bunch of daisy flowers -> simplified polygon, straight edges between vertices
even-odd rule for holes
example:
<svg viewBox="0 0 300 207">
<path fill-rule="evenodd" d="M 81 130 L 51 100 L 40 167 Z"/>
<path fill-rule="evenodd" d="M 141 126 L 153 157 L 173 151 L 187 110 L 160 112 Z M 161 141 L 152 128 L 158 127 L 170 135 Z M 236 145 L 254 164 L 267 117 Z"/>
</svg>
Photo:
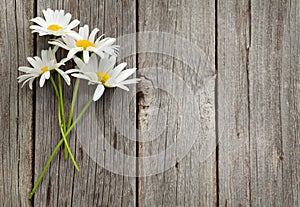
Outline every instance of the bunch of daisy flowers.
<svg viewBox="0 0 300 207">
<path fill-rule="evenodd" d="M 38 17 L 31 19 L 36 25 L 29 26 L 33 33 L 37 33 L 41 36 L 51 35 L 53 39 L 48 42 L 51 46 L 49 49 L 41 51 L 41 57 L 36 56 L 26 58 L 32 67 L 22 66 L 17 70 L 26 73 L 18 77 L 18 82 L 22 84 L 22 88 L 27 82 L 32 90 L 34 80 L 39 78 L 39 86 L 43 87 L 46 81 L 50 79 L 54 89 L 58 102 L 58 122 L 61 135 L 61 139 L 56 146 L 36 182 L 28 198 L 31 199 L 43 178 L 52 160 L 62 145 L 64 145 L 64 158 L 67 159 L 69 155 L 77 171 L 80 171 L 69 146 L 68 141 L 68 137 L 74 127 L 92 103 L 100 99 L 106 88 L 118 87 L 127 91 L 130 89 L 125 85 L 138 83 L 139 79 L 128 79 L 128 77 L 135 73 L 136 68 L 124 69 L 128 63 L 122 63 L 116 66 L 116 58 L 118 54 L 119 45 L 115 45 L 116 39 L 102 36 L 96 38 L 99 29 L 95 28 L 90 33 L 88 24 L 79 28 L 79 32 L 73 31 L 80 23 L 77 19 L 71 21 L 72 16 L 69 12 L 65 14 L 64 10 L 54 10 L 48 9 L 43 11 L 44 18 Z M 96 89 L 93 95 L 75 119 L 73 119 L 73 112 L 79 87 L 80 79 L 87 80 L 89 85 L 96 85 Z M 71 76 L 76 79 L 73 91 L 72 103 L 69 112 L 68 120 L 66 119 L 62 87 L 62 78 L 70 87 L 71 83 Z M 67 57 L 63 58 L 58 62 L 56 58 L 56 52 L 61 48 L 68 51 Z M 66 70 L 62 68 L 69 61 L 74 61 L 77 67 Z M 53 77 L 57 74 L 57 78 Z"/>
</svg>

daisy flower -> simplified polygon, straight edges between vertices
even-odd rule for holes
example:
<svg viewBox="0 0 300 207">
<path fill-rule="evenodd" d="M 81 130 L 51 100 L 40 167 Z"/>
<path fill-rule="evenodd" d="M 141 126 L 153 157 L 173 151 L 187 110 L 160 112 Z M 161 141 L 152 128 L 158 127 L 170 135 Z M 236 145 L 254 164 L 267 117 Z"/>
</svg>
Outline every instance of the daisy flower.
<svg viewBox="0 0 300 207">
<path fill-rule="evenodd" d="M 33 81 L 38 77 L 40 77 L 40 81 L 39 84 L 42 88 L 46 80 L 50 78 L 50 72 L 51 70 L 55 70 L 60 74 L 61 74 L 64 79 L 69 86 L 70 84 L 70 77 L 65 72 L 58 68 L 62 65 L 64 65 L 64 62 L 57 63 L 55 56 L 55 52 L 49 48 L 49 50 L 42 50 L 41 53 L 41 58 L 37 56 L 32 58 L 31 56 L 27 58 L 28 62 L 32 65 L 32 67 L 22 66 L 18 68 L 19 71 L 27 73 L 18 77 L 18 81 L 19 83 L 23 82 L 22 87 L 28 82 L 29 82 L 29 88 L 32 89 Z"/>
<path fill-rule="evenodd" d="M 73 35 L 73 36 L 77 34 L 77 33 L 71 30 L 80 24 L 79 20 L 76 19 L 71 22 L 70 23 L 71 17 L 72 17 L 70 13 L 65 14 L 63 10 L 56 10 L 54 11 L 48 8 L 47 10 L 43 10 L 43 12 L 45 19 L 41 18 L 42 17 L 37 17 L 29 20 L 39 25 L 34 25 L 30 26 L 30 29 L 32 29 L 34 34 L 35 33 L 39 33 L 40 36 L 48 35 L 61 36 L 69 35 Z"/>
<path fill-rule="evenodd" d="M 103 35 L 98 38 L 95 40 L 96 35 L 99 31 L 98 27 L 97 29 L 96 27 L 89 35 L 89 27 L 90 26 L 86 25 L 85 26 L 80 28 L 79 30 L 79 34 L 76 36 L 68 36 L 62 37 L 63 42 L 60 39 L 48 42 L 50 43 L 48 44 L 56 45 L 69 51 L 67 58 L 70 59 L 74 57 L 76 53 L 81 52 L 83 52 L 83 59 L 85 63 L 89 63 L 89 52 L 93 52 L 100 56 L 102 59 L 106 54 L 113 55 L 117 55 L 119 46 L 115 45 L 113 45 L 117 39 L 113 38 L 103 38 L 102 40 Z"/>
<path fill-rule="evenodd" d="M 97 101 L 102 95 L 106 87 L 110 88 L 117 87 L 127 91 L 130 89 L 124 85 L 138 83 L 139 79 L 133 79 L 125 80 L 130 76 L 136 72 L 136 68 L 134 68 L 123 70 L 126 67 L 127 63 L 122 63 L 114 67 L 116 63 L 116 57 L 111 55 L 109 59 L 107 55 L 106 57 L 100 59 L 97 55 L 93 54 L 92 55 L 88 64 L 86 64 L 78 58 L 74 59 L 79 69 L 72 69 L 66 72 L 74 74 L 71 75 L 77 78 L 88 80 L 90 84 L 98 85 L 96 89 L 93 96 L 93 101 Z M 77 73 L 72 73 L 74 72 L 79 72 Z"/>
</svg>

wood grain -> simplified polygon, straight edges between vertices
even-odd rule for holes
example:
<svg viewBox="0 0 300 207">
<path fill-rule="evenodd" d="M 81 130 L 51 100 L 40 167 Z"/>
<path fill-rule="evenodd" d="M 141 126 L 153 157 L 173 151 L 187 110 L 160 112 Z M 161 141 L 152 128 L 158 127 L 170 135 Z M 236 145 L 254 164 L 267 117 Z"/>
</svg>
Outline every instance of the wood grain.
<svg viewBox="0 0 300 207">
<path fill-rule="evenodd" d="M 245 0 L 196 1 L 178 0 L 159 1 L 135 0 L 84 0 L 45 0 L 11 1 L 5 0 L 0 2 L 0 53 L 0 79 L 1 83 L 0 118 L 0 205 L 7 206 L 289 206 L 300 206 L 300 70 L 299 66 L 300 42 L 300 5 L 298 0 L 275 1 Z M 168 47 L 177 44 L 173 54 L 178 56 L 183 50 L 192 62 L 194 56 L 193 49 L 165 38 L 160 45 L 153 45 L 141 38 L 131 39 L 121 52 L 126 55 L 154 48 L 158 53 L 141 53 L 127 57 L 128 67 L 137 67 L 142 80 L 137 89 L 133 85 L 130 92 L 117 98 L 118 90 L 107 90 L 103 98 L 92 106 L 70 137 L 70 147 L 82 172 L 76 172 L 70 159 L 64 160 L 62 150 L 57 154 L 38 189 L 32 202 L 26 198 L 60 137 L 57 121 L 57 103 L 50 81 L 41 89 L 37 83 L 34 92 L 17 84 L 18 66 L 27 65 L 26 57 L 40 54 L 40 49 L 48 49 L 47 38 L 35 37 L 29 31 L 29 20 L 36 15 L 42 16 L 42 9 L 63 9 L 82 21 L 80 25 L 89 24 L 92 28 L 97 27 L 108 36 L 118 36 L 139 31 L 159 31 L 182 37 L 203 51 L 203 56 L 208 57 L 207 62 L 202 64 L 203 57 L 199 54 L 199 61 L 189 64 L 177 58 L 159 53 Z M 123 176 L 109 171 L 102 166 L 124 166 L 142 175 L 147 164 L 142 158 L 162 152 L 164 160 L 156 159 L 153 166 L 167 166 L 169 156 L 177 160 L 172 167 L 158 174 L 139 178 Z M 201 122 L 193 122 L 186 131 L 182 120 L 184 115 L 193 116 L 196 112 L 186 104 L 188 88 L 175 82 L 179 76 L 193 91 Z M 199 132 L 196 141 L 182 160 L 178 153 L 187 145 L 181 144 L 180 139 L 189 138 L 198 123 Z M 94 89 L 83 80 L 76 110 L 77 114 Z M 114 155 L 114 150 L 133 156 L 139 156 L 138 163 L 127 165 L 126 160 Z M 171 76 L 163 76 L 159 70 L 152 69 L 153 76 L 148 76 L 144 69 L 150 67 L 163 68 L 171 72 Z M 65 104 L 69 108 L 71 102 L 72 88 L 64 85 Z M 162 84 L 174 94 L 155 88 L 155 84 Z M 126 113 L 130 113 L 131 131 L 125 121 Z M 177 150 L 169 155 L 164 151 L 173 145 Z M 113 114 L 119 107 L 122 111 L 119 116 Z M 102 145 L 105 141 L 113 148 L 107 148 Z M 121 126 L 116 124 L 116 119 L 121 120 Z M 179 113 L 184 108 L 184 114 Z M 186 135 L 181 137 L 180 132 Z"/>
<path fill-rule="evenodd" d="M 224 206 L 299 206 L 299 201 L 299 108 L 299 86 L 296 84 L 299 80 L 299 2 L 293 1 L 225 1 L 219 1 L 218 10 L 218 105 L 219 163 L 219 205 Z"/>
<path fill-rule="evenodd" d="M 249 131 L 249 123 L 250 119 L 249 114 L 248 78 L 249 62 L 249 48 L 251 43 L 250 28 L 251 21 L 250 10 L 250 6 L 248 1 L 218 1 L 218 51 L 218 80 L 217 84 L 218 88 L 218 144 L 219 198 L 219 206 L 250 206 L 250 178 Z"/>
<path fill-rule="evenodd" d="M 254 206 L 299 206 L 299 200 L 299 154 L 299 26 L 299 2 L 295 1 L 277 1 L 273 2 L 251 1 L 251 41 L 249 63 L 249 71 L 250 123 L 250 142 L 251 184 L 251 204 Z M 285 168 L 288 167 L 289 171 Z"/>
<path fill-rule="evenodd" d="M 79 140 L 77 133 L 72 133 L 70 137 L 70 146 L 81 171 L 80 173 L 75 171 L 70 160 L 65 161 L 61 151 L 56 157 L 43 181 L 42 185 L 37 192 L 35 198 L 35 206 L 42 206 L 135 206 L 136 197 L 136 179 L 111 173 L 95 162 L 89 155 L 97 152 L 95 146 L 87 145 L 84 146 Z M 43 9 L 50 7 L 54 9 L 64 9 L 72 14 L 81 21 L 81 26 L 88 24 L 91 28 L 98 27 L 101 33 L 105 33 L 106 36 L 117 37 L 127 33 L 131 33 L 135 31 L 135 1 L 38 1 L 38 15 L 40 16 Z M 117 130 L 113 124 L 114 120 L 110 117 L 108 112 L 111 108 L 111 100 L 114 94 L 114 90 L 107 90 L 101 100 L 93 104 L 84 120 L 88 121 L 79 125 L 84 128 L 85 133 L 78 136 L 85 136 L 89 140 L 94 139 L 103 134 L 106 141 L 112 145 L 118 150 L 122 151 L 126 154 L 135 154 L 136 144 L 127 140 L 120 135 Z M 59 137 L 59 132 L 57 128 L 57 116 L 50 114 L 44 115 L 38 112 L 51 108 L 51 112 L 56 112 L 56 102 L 50 83 L 44 89 L 38 89 L 37 96 L 37 112 L 36 121 L 37 125 L 36 146 L 36 168 L 35 174 L 37 177 L 45 163 L 47 158 L 57 142 Z M 65 87 L 66 106 L 70 104 L 70 100 L 72 96 L 72 89 Z M 87 90 L 91 92 L 95 89 L 82 80 L 81 85 L 82 91 Z M 125 96 L 119 107 L 125 107 L 124 103 L 132 98 L 133 90 Z M 79 101 L 78 106 L 79 108 L 89 99 L 82 94 L 78 98 Z M 135 67 L 135 56 L 125 59 L 128 63 L 129 67 Z M 106 151 L 102 157 L 111 157 L 110 152 Z M 44 47 L 46 41 L 38 40 L 38 43 Z M 128 49 L 134 53 L 135 48 L 134 44 Z M 50 127 L 47 129 L 42 129 L 45 125 Z M 92 121 L 96 120 L 95 119 L 100 121 L 96 123 Z M 40 137 L 45 137 L 45 139 L 40 139 Z M 110 162 L 109 158 L 106 162 Z"/>
<path fill-rule="evenodd" d="M 283 182 L 282 188 L 284 193 L 283 197 L 285 206 L 300 206 L 300 174 L 299 170 L 300 166 L 300 89 L 300 68 L 299 64 L 300 54 L 300 3 L 296 1 L 290 1 L 285 5 L 278 5 L 280 6 L 284 6 L 282 46 L 282 52 L 281 59 L 282 63 L 280 85 L 281 86 L 280 91 L 282 135 L 282 144 L 283 156 L 278 158 L 283 160 Z"/>
<path fill-rule="evenodd" d="M 32 115 L 33 111 L 32 98 L 32 94 L 27 85 L 23 88 L 17 83 L 18 71 L 18 67 L 22 65 L 27 65 L 26 56 L 33 56 L 33 36 L 30 34 L 28 21 L 23 21 L 33 16 L 33 1 L 0 1 L 0 24 L 1 28 L 0 35 L 0 53 L 1 51 L 0 66 L 1 96 L 0 103 L 0 136 L 0 187 L 0 203 L 4 206 L 30 206 L 30 202 L 27 198 L 31 188 L 32 170 Z"/>
<path fill-rule="evenodd" d="M 165 160 L 156 159 L 156 166 L 169 164 L 167 157 L 176 157 L 177 162 L 169 169 L 158 174 L 139 178 L 139 206 L 216 206 L 216 168 L 214 115 L 214 80 L 215 30 L 215 6 L 213 1 L 148 1 L 140 0 L 139 5 L 138 17 L 139 23 L 139 32 L 150 31 L 166 32 L 170 34 L 185 38 L 190 42 L 203 50 L 205 54 L 209 57 L 212 71 L 211 78 L 204 88 L 202 81 L 199 77 L 205 69 L 198 65 L 192 69 L 176 59 L 162 54 L 163 49 L 175 43 L 166 39 L 161 44 L 156 46 L 157 54 L 139 54 L 138 60 L 139 68 L 139 74 L 142 80 L 138 87 L 140 96 L 139 101 L 139 156 L 144 157 L 164 153 L 168 147 L 176 146 L 177 152 L 187 146 L 179 144 L 181 139 L 185 139 L 192 135 L 192 131 L 186 130 L 181 137 L 177 136 L 180 130 L 185 130 L 180 121 L 183 114 L 178 114 L 181 108 L 186 108 L 186 88 L 181 88 L 176 81 L 176 77 L 182 78 L 195 91 L 195 98 L 199 98 L 197 105 L 201 111 L 202 125 L 197 126 L 202 130 L 197 136 L 196 142 L 186 156 L 181 160 L 177 153 L 165 154 Z M 164 76 L 157 70 L 153 76 L 144 75 L 143 68 L 163 68 L 172 72 L 171 76 Z M 153 44 L 140 38 L 138 44 L 139 52 L 148 46 Z M 139 171 L 142 175 L 148 163 L 140 157 Z M 203 152 L 203 145 L 202 140 L 206 136 L 211 141 L 206 152 Z M 160 90 L 156 89 L 157 84 L 170 84 L 170 91 L 166 92 L 164 87 Z M 178 45 L 174 54 L 178 53 L 188 45 Z M 192 107 L 183 112 L 184 114 L 193 114 Z M 192 57 L 192 49 L 187 49 L 187 53 Z M 208 134 L 210 128 L 214 133 Z M 214 124 L 209 124 L 212 119 Z M 149 130 L 149 134 L 145 133 Z"/>
</svg>

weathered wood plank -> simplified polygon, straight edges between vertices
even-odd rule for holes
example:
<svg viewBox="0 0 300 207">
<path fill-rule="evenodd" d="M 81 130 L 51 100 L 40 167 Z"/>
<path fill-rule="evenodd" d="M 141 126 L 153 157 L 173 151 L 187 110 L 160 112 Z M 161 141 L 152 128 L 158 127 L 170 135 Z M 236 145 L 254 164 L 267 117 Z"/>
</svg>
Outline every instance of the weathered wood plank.
<svg viewBox="0 0 300 207">
<path fill-rule="evenodd" d="M 218 1 L 218 49 L 217 53 L 218 67 L 218 114 L 219 162 L 219 206 L 300 206 L 300 193 L 299 102 L 299 56 L 300 40 L 299 1 L 250 1 Z M 35 153 L 35 181 L 59 138 L 56 113 L 56 102 L 52 88 L 49 83 L 42 89 L 36 88 L 36 119 L 35 152 L 31 152 L 32 142 L 32 96 L 27 87 L 20 89 L 16 81 L 18 65 L 27 65 L 25 57 L 33 55 L 33 38 L 28 28 L 28 19 L 33 17 L 33 1 L 22 2 L 6 1 L 0 3 L 1 18 L 0 51 L 7 56 L 0 60 L 2 91 L 0 118 L 1 135 L 0 144 L 0 203 L 6 206 L 31 206 L 27 196 L 31 189 L 32 153 Z M 64 160 L 62 152 L 56 157 L 35 196 L 34 205 L 39 206 L 135 206 L 138 192 L 140 206 L 212 206 L 216 204 L 216 157 L 214 153 L 203 161 L 203 146 L 197 142 L 187 156 L 166 172 L 145 178 L 139 178 L 139 191 L 136 192 L 136 180 L 111 173 L 95 163 L 89 156 L 96 148 L 84 149 L 74 132 L 71 137 L 70 144 L 81 169 L 80 173 L 75 172 L 72 163 Z M 167 32 L 186 37 L 205 51 L 214 63 L 215 47 L 215 6 L 213 1 L 173 1 L 139 1 L 139 31 L 154 30 Z M 163 77 L 157 72 L 158 79 L 150 79 L 141 72 L 142 81 L 139 99 L 139 139 L 144 140 L 151 139 L 150 135 L 144 133 L 152 123 L 169 126 L 165 130 L 156 132 L 157 140 L 139 144 L 139 156 L 147 156 L 161 152 L 178 141 L 176 124 L 180 123 L 180 118 L 175 115 L 181 103 L 182 90 L 177 88 L 175 82 L 173 89 L 178 95 L 175 101 L 162 91 L 149 90 L 153 83 L 168 81 L 168 77 Z M 135 1 L 37 1 L 39 14 L 48 7 L 65 9 L 81 19 L 82 25 L 86 23 L 98 27 L 109 36 L 116 36 L 135 31 Z M 204 127 L 215 129 L 214 125 L 210 125 L 209 119 L 214 116 L 214 89 L 213 78 L 207 82 L 204 89 L 200 79 L 195 81 L 185 65 L 174 59 L 160 54 L 139 54 L 139 68 L 162 66 L 192 83 L 192 88 L 200 88 L 196 95 L 201 101 L 199 107 L 204 115 Z M 94 118 L 100 118 L 98 124 L 110 145 L 126 154 L 135 155 L 135 143 L 122 137 L 122 129 L 115 129 L 114 119 L 109 113 L 112 103 L 113 91 L 108 91 L 101 101 L 90 112 L 91 116 L 87 117 L 82 128 L 88 128 L 86 136 L 97 136 Z M 37 53 L 46 46 L 45 38 L 38 38 L 38 46 Z M 72 92 L 69 87 L 65 87 L 65 96 L 70 98 Z M 134 57 L 126 59 L 133 67 L 135 62 Z M 121 103 L 129 102 L 134 90 Z M 199 138 L 208 132 L 207 128 L 199 134 Z M 145 47 L 147 43 L 140 41 L 140 48 Z M 210 134 L 208 138 L 215 140 L 214 134 Z M 103 156 L 109 157 L 111 152 L 106 152 Z M 109 158 L 108 162 L 115 161 L 113 156 Z M 145 163 L 140 162 L 140 171 Z M 130 50 L 135 51 L 134 43 Z M 70 104 L 70 100 L 66 100 L 66 104 Z M 84 81 L 81 87 L 86 87 Z"/>
<path fill-rule="evenodd" d="M 26 56 L 33 56 L 33 35 L 30 34 L 28 21 L 33 15 L 33 1 L 0 1 L 0 51 L 2 55 L 0 61 L 0 80 L 1 84 L 0 115 L 0 147 L 0 203 L 4 206 L 30 206 L 30 202 L 27 198 L 31 188 L 32 172 L 32 113 L 33 109 L 32 100 L 32 94 L 27 86 L 23 88 L 17 83 L 18 67 L 22 65 L 27 65 Z"/>
<path fill-rule="evenodd" d="M 250 106 L 250 139 L 251 171 L 251 204 L 254 206 L 299 206 L 299 159 L 299 33 L 299 1 L 251 1 L 251 41 L 249 62 Z"/>
<path fill-rule="evenodd" d="M 218 12 L 218 97 L 219 171 L 219 202 L 221 206 L 227 205 L 232 206 L 299 206 L 299 201 L 299 156 L 299 103 L 299 96 L 297 83 L 299 79 L 299 2 L 293 1 L 231 1 L 219 1 Z"/>
<path fill-rule="evenodd" d="M 300 68 L 299 64 L 300 54 L 300 1 L 288 1 L 286 5 L 284 5 L 282 45 L 282 67 L 281 69 L 280 92 L 282 135 L 282 146 L 283 154 L 281 158 L 283 159 L 283 197 L 285 206 L 300 206 L 300 130 Z"/>
<path fill-rule="evenodd" d="M 136 194 L 136 179 L 114 174 L 104 169 L 101 165 L 97 165 L 89 155 L 97 150 L 90 145 L 86 148 L 78 140 L 81 136 L 86 135 L 89 140 L 99 137 L 101 131 L 97 131 L 99 127 L 104 135 L 107 142 L 126 154 L 135 154 L 136 145 L 122 137 L 116 130 L 113 124 L 114 120 L 110 117 L 108 112 L 111 108 L 110 100 L 115 92 L 107 90 L 105 94 L 99 102 L 93 104 L 87 114 L 81 127 L 86 132 L 78 134 L 74 133 L 70 136 L 70 146 L 81 171 L 80 173 L 75 171 L 70 160 L 65 161 L 63 157 L 62 150 L 55 160 L 43 181 L 42 185 L 37 192 L 35 198 L 35 205 L 40 206 L 123 206 L 135 206 Z M 135 32 L 135 1 L 56 1 L 38 1 L 38 14 L 41 15 L 41 11 L 49 7 L 56 9 L 64 9 L 73 14 L 74 18 L 80 19 L 81 23 L 80 25 L 89 24 L 91 28 L 97 27 L 100 29 L 100 33 L 104 33 L 108 36 L 116 37 L 123 34 Z M 57 128 L 57 118 L 52 114 L 56 113 L 56 102 L 50 83 L 44 88 L 37 92 L 37 121 L 36 150 L 36 167 L 35 175 L 40 172 L 48 156 L 58 140 L 59 132 Z M 70 104 L 72 90 L 65 86 L 65 90 L 66 104 Z M 129 101 L 134 91 L 130 91 L 121 102 L 120 107 L 124 106 L 123 102 Z M 125 59 L 130 67 L 135 67 L 134 57 Z M 78 106 L 82 106 L 88 99 L 83 99 L 84 94 L 80 94 L 78 100 L 80 100 Z M 48 108 L 51 108 L 51 116 L 38 113 L 38 111 L 44 111 Z M 81 87 L 87 87 L 87 82 L 81 81 Z M 112 155 L 107 151 L 103 156 L 106 158 Z M 49 130 L 42 128 L 43 124 L 49 126 Z M 91 92 L 95 89 L 89 85 L 89 89 Z M 134 42 L 130 50 L 135 50 Z M 37 44 L 43 44 L 43 41 L 39 40 Z M 100 122 L 97 123 L 91 122 L 96 119 Z M 45 139 L 40 139 L 40 137 L 45 137 Z"/>
<path fill-rule="evenodd" d="M 169 165 L 169 157 L 175 157 L 177 163 L 167 171 L 151 176 L 139 178 L 139 206 L 214 206 L 216 202 L 216 167 L 214 113 L 214 81 L 213 77 L 205 84 L 199 76 L 203 77 L 202 72 L 206 70 L 198 65 L 193 68 L 189 68 L 188 63 L 183 64 L 182 60 L 158 54 L 171 45 L 178 44 L 173 54 L 181 56 L 193 57 L 192 49 L 185 45 L 166 39 L 156 46 L 157 54 L 138 54 L 139 73 L 143 81 L 139 85 L 140 96 L 139 101 L 139 156 L 144 157 L 165 153 L 165 160 L 158 159 L 154 161 L 154 166 Z M 212 65 L 212 73 L 214 73 L 215 41 L 215 6 L 214 1 L 152 1 L 140 0 L 138 6 L 139 31 L 156 31 L 165 32 L 185 38 L 204 51 L 211 61 L 208 67 Z M 180 76 L 195 93 L 194 99 L 200 100 L 196 106 L 201 112 L 201 125 L 197 127 L 201 130 L 192 148 L 181 161 L 178 154 L 186 146 L 179 144 L 181 139 L 188 139 L 193 133 L 192 128 L 183 132 L 184 136 L 178 136 L 186 123 L 182 120 L 183 114 L 177 114 L 180 109 L 187 107 L 186 96 L 187 88 L 182 88 L 175 80 Z M 143 69 L 153 67 L 164 68 L 172 73 L 168 76 L 163 76 L 158 69 L 153 76 L 148 76 Z M 154 48 L 152 43 L 140 38 L 138 44 L 139 52 L 150 46 Z M 145 168 L 149 163 L 139 158 L 139 169 L 140 177 L 145 172 Z M 170 154 L 166 154 L 166 149 L 175 145 L 176 151 Z M 207 150 L 203 148 L 205 137 L 210 140 Z M 192 116 L 194 111 L 190 108 L 183 112 Z M 160 84 L 165 85 L 159 90 L 155 88 Z M 180 54 L 184 49 L 188 54 Z M 203 59 L 199 55 L 197 59 Z M 209 129 L 213 130 L 209 135 Z M 167 92 L 167 88 L 172 88 Z"/>
<path fill-rule="evenodd" d="M 218 29 L 218 49 L 217 53 L 218 65 L 218 79 L 217 83 L 218 91 L 218 136 L 219 196 L 219 206 L 250 206 L 250 166 L 249 143 L 249 111 L 248 88 L 248 72 L 250 37 L 250 6 L 249 1 L 226 1 L 218 1 L 218 21 L 217 25 Z"/>
<path fill-rule="evenodd" d="M 73 205 L 84 206 L 135 206 L 136 200 L 136 179 L 112 173 L 104 169 L 101 165 L 98 166 L 89 158 L 89 164 L 85 164 L 84 168 L 91 168 L 85 170 L 90 171 L 88 178 L 88 183 L 86 183 L 87 177 L 82 174 L 76 174 L 73 191 L 74 193 Z M 81 2 L 80 8 L 88 8 L 87 13 L 91 11 L 89 15 L 85 15 L 84 13 L 80 12 L 80 19 L 86 18 L 86 21 L 90 21 L 90 25 L 102 27 L 102 31 L 106 36 L 117 37 L 128 33 L 132 33 L 136 31 L 135 14 L 135 1 L 129 0 L 124 1 L 102 1 L 97 4 L 95 0 L 89 3 Z M 111 117 L 110 110 L 113 110 L 112 105 L 114 105 L 111 100 L 114 94 L 115 90 L 107 90 L 99 103 L 96 104 L 95 113 L 99 121 L 98 126 L 100 126 L 104 140 L 117 150 L 126 154 L 136 154 L 136 144 L 127 139 L 127 137 L 123 137 L 121 133 L 124 126 L 116 126 L 114 122 L 116 117 Z M 124 95 L 120 104 L 117 104 L 117 107 L 122 107 L 123 110 L 118 109 L 118 111 L 122 111 L 126 113 L 127 109 L 125 103 L 131 100 L 133 92 L 132 90 Z M 114 162 L 114 153 L 109 150 L 101 149 L 106 152 L 96 158 L 102 159 L 106 162 Z M 128 67 L 135 67 L 135 58 L 134 56 L 121 61 L 128 61 Z M 121 44 L 121 52 L 135 52 L 135 42 L 132 42 L 132 47 L 126 48 L 130 51 L 124 51 Z M 91 137 L 100 139 L 99 132 L 91 132 Z M 86 188 L 87 193 L 89 193 L 89 197 L 82 195 L 82 185 Z M 81 197 L 80 203 L 76 198 Z M 121 113 L 117 118 L 123 117 Z M 76 155 L 80 159 L 80 153 Z M 86 154 L 83 160 L 88 158 Z M 94 18 L 90 15 L 94 13 Z M 97 127 L 91 127 L 92 130 Z M 77 142 L 77 151 L 79 147 Z M 133 138 L 136 135 L 132 134 Z M 89 124 L 96 124 L 92 122 Z"/>
</svg>

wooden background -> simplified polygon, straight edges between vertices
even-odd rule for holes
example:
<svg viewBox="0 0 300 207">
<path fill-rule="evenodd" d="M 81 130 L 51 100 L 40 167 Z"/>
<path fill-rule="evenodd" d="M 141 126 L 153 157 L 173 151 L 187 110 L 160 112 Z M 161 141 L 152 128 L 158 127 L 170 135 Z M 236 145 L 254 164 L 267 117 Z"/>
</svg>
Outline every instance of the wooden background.
<svg viewBox="0 0 300 207">
<path fill-rule="evenodd" d="M 6 206 L 152 206 L 276 206 L 295 207 L 300 206 L 300 74 L 299 66 L 300 0 L 162 0 L 37 0 L 15 1 L 1 0 L 0 5 L 0 79 L 1 83 L 0 116 L 0 206 Z M 215 145 L 215 151 L 203 162 L 199 152 L 199 144 L 195 144 L 187 156 L 166 172 L 157 175 L 141 178 L 132 178 L 114 174 L 96 165 L 82 149 L 80 143 L 72 138 L 70 144 L 80 168 L 81 173 L 75 173 L 72 163 L 64 160 L 61 152 L 54 160 L 33 200 L 29 201 L 27 197 L 37 177 L 58 140 L 58 133 L 56 111 L 56 103 L 50 83 L 42 89 L 38 87 L 31 92 L 27 87 L 21 88 L 16 79 L 19 74 L 16 68 L 26 64 L 26 57 L 39 54 L 40 49 L 45 48 L 45 40 L 32 35 L 29 29 L 29 19 L 42 14 L 42 10 L 49 7 L 56 9 L 64 9 L 85 23 L 98 28 L 108 36 L 118 36 L 139 31 L 163 31 L 186 38 L 199 47 L 208 55 L 216 75 L 207 86 L 203 102 L 207 110 L 209 119 L 213 118 L 213 132 L 208 135 Z M 183 64 L 158 54 L 145 54 L 128 58 L 129 65 L 141 68 L 159 64 L 180 73 L 184 78 L 189 75 Z M 145 92 L 142 96 L 136 96 L 136 109 L 137 125 L 142 130 L 150 122 L 156 121 L 155 114 L 151 116 L 151 107 L 156 107 L 157 102 L 152 104 L 153 94 Z M 124 140 L 115 144 L 118 149 L 141 156 L 164 149 L 167 143 L 162 140 L 160 148 L 153 148 L 151 143 L 135 143 Z M 105 115 L 105 110 L 110 104 L 101 100 L 99 109 L 103 110 L 103 123 L 108 128 L 105 135 L 114 143 L 114 128 L 110 127 L 111 119 Z M 172 139 L 175 133 L 165 132 L 161 139 Z M 102 100 L 110 96 L 113 92 L 107 92 Z M 164 107 L 172 106 L 172 102 L 165 102 Z M 132 47 L 138 53 L 139 47 Z M 71 95 L 67 89 L 65 96 Z M 140 84 L 140 91 L 145 85 Z"/>
</svg>

